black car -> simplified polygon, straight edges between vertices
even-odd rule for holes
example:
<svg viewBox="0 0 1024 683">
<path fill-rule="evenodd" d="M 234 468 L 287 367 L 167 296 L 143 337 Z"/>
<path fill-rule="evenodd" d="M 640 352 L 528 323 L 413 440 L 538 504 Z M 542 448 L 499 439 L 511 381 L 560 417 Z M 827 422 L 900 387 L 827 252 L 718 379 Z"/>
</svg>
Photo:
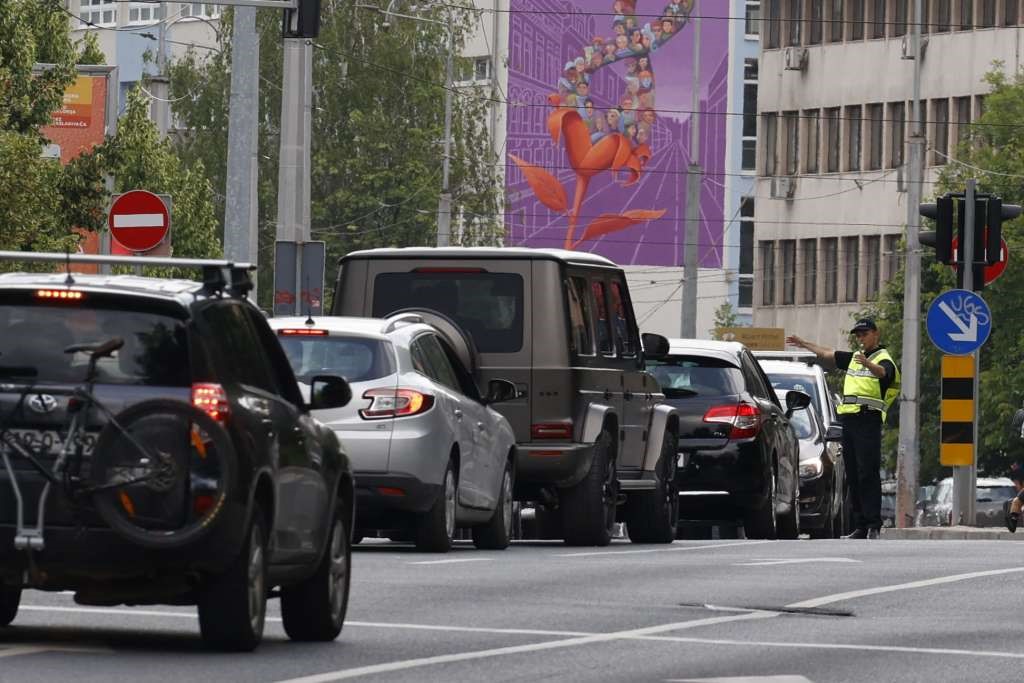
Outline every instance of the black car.
<svg viewBox="0 0 1024 683">
<path fill-rule="evenodd" d="M 658 379 L 667 400 L 679 412 L 679 468 L 676 475 L 680 493 L 680 521 L 742 519 L 748 538 L 797 538 L 799 531 L 798 497 L 799 493 L 798 464 L 799 446 L 789 420 L 794 410 L 809 405 L 810 396 L 794 390 L 787 395 L 787 408 L 782 407 L 757 361 L 741 343 L 672 338 L 667 356 L 646 361 L 648 370 Z"/>
<path fill-rule="evenodd" d="M 246 267 L 216 261 L 91 257 L 91 261 L 203 268 L 204 283 L 124 275 L 0 273 L 0 469 L 0 628 L 15 619 L 22 590 L 74 591 L 76 603 L 90 605 L 197 604 L 203 641 L 222 649 L 252 650 L 262 638 L 267 596 L 280 594 L 285 630 L 295 640 L 331 640 L 341 631 L 347 606 L 353 514 L 353 480 L 348 459 L 335 435 L 310 416 L 310 409 L 345 404 L 351 395 L 342 378 L 319 377 L 311 406 L 303 401 L 290 365 L 261 311 L 244 296 L 251 288 Z M 186 509 L 168 515 L 208 515 L 192 536 L 178 538 L 172 533 L 133 536 L 110 522 L 96 503 L 107 488 L 81 486 L 105 459 L 118 458 L 107 435 L 117 433 L 117 421 L 140 421 L 131 411 L 154 405 L 186 410 L 219 440 L 214 453 L 223 462 L 224 494 L 216 503 L 195 494 L 209 473 L 187 471 Z M 77 458 L 81 473 L 70 465 L 52 477 L 71 416 L 85 414 Z M 81 409 L 85 375 L 95 378 L 88 394 L 101 402 L 93 409 Z M 134 519 L 143 501 L 121 498 L 126 519 Z M 210 455 L 193 428 L 191 445 L 205 460 Z M 167 485 L 158 479 L 146 482 L 154 496 Z M 35 464 L 13 445 L 12 438 L 35 454 Z M 26 255 L 0 252 L 2 260 L 24 260 Z"/>
</svg>

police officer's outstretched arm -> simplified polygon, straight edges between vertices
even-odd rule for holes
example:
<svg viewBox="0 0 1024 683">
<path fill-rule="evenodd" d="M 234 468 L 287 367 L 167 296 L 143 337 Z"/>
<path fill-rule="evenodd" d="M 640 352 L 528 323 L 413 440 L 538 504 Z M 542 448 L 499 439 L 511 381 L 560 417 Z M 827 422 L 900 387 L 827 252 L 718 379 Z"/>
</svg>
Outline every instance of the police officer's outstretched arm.
<svg viewBox="0 0 1024 683">
<path fill-rule="evenodd" d="M 807 341 L 796 335 L 791 335 L 786 338 L 786 343 L 804 348 L 816 354 L 818 359 L 826 362 L 831 365 L 835 365 L 835 350 L 831 348 L 823 346 Z"/>
</svg>

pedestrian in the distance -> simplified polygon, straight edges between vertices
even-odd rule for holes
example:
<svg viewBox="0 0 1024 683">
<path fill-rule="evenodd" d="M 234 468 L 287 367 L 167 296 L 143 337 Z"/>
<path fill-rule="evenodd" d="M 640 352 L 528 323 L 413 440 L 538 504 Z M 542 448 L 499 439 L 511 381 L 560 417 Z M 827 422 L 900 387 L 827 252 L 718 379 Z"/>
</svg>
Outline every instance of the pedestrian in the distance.
<svg viewBox="0 0 1024 683">
<path fill-rule="evenodd" d="M 880 342 L 880 334 L 874 321 L 865 317 L 857 321 L 851 331 L 862 348 L 857 352 L 839 351 L 806 341 L 795 335 L 787 337 L 786 342 L 813 351 L 820 360 L 846 372 L 841 403 L 837 409 L 843 429 L 842 447 L 852 503 L 854 530 L 844 538 L 853 539 L 878 538 L 881 521 L 881 438 L 887 412 L 899 394 L 900 386 L 900 373 L 893 358 Z"/>
</svg>

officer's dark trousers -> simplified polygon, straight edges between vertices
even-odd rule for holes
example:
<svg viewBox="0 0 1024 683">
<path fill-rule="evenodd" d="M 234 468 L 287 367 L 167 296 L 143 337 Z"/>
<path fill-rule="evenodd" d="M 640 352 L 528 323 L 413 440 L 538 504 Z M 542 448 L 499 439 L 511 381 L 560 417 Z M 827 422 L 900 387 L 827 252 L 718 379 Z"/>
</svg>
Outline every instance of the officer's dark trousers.
<svg viewBox="0 0 1024 683">
<path fill-rule="evenodd" d="M 853 515 L 852 522 L 854 527 L 866 529 L 879 529 L 881 525 L 881 488 L 880 473 L 882 424 L 880 411 L 871 410 L 864 412 L 840 416 L 843 427 L 843 455 L 850 492 Z"/>
</svg>

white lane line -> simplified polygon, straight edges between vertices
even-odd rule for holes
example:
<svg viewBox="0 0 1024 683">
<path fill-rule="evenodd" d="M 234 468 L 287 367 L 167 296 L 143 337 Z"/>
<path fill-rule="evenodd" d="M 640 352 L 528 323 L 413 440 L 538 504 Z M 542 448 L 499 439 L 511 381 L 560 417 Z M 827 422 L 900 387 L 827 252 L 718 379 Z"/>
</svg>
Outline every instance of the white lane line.
<svg viewBox="0 0 1024 683">
<path fill-rule="evenodd" d="M 761 540 L 759 541 L 747 541 L 719 544 L 711 544 L 695 546 L 678 546 L 649 549 L 621 551 L 586 552 L 562 554 L 557 554 L 556 557 L 591 557 L 595 556 L 604 557 L 615 557 L 623 555 L 689 551 L 733 547 L 750 546 L 754 545 L 775 542 L 768 540 Z"/>
<path fill-rule="evenodd" d="M 853 599 L 903 590 L 922 588 L 978 578 L 1024 572 L 1024 567 L 1016 567 L 1007 569 L 972 572 L 892 585 L 846 592 L 821 597 L 795 603 L 785 606 L 791 609 L 812 608 Z"/>
<path fill-rule="evenodd" d="M 673 679 L 667 679 L 666 683 L 813 683 L 811 680 L 799 675 L 769 675 L 767 676 L 754 676 L 732 677 Z"/>
<path fill-rule="evenodd" d="M 591 632 L 542 630 L 530 629 L 491 628 L 483 627 L 467 627 L 400 623 L 386 623 L 351 621 L 345 621 L 345 627 L 349 626 L 388 629 L 419 630 L 453 632 L 494 634 L 554 636 L 559 637 L 581 637 L 599 635 Z"/>
<path fill-rule="evenodd" d="M 745 562 L 733 563 L 733 566 L 767 566 L 786 565 L 810 563 L 860 563 L 863 561 L 854 559 L 841 557 L 822 557 L 818 558 L 800 558 L 778 559 L 758 559 Z"/>
<path fill-rule="evenodd" d="M 731 622 L 771 618 L 777 616 L 777 612 L 754 612 L 748 614 L 711 618 L 667 624 L 624 631 L 530 644 L 459 653 L 392 662 L 349 669 L 345 669 L 282 681 L 278 683 L 325 683 L 369 675 L 410 669 L 419 667 L 481 659 L 505 655 L 559 649 L 620 639 L 627 637 L 642 636 Z"/>
<path fill-rule="evenodd" d="M 34 654 L 46 652 L 49 648 L 42 646 L 23 646 L 21 647 L 14 647 L 7 649 L 0 650 L 0 658 Z"/>
<path fill-rule="evenodd" d="M 69 646 L 49 645 L 28 645 L 26 646 L 17 646 L 0 650 L 0 658 L 45 653 L 61 652 L 74 653 L 90 653 L 113 654 L 113 649 L 104 647 Z"/>
<path fill-rule="evenodd" d="M 450 559 L 426 561 L 407 562 L 406 564 L 415 565 L 432 565 L 449 564 L 473 562 L 493 561 L 493 558 L 463 558 L 461 559 Z"/>
</svg>

